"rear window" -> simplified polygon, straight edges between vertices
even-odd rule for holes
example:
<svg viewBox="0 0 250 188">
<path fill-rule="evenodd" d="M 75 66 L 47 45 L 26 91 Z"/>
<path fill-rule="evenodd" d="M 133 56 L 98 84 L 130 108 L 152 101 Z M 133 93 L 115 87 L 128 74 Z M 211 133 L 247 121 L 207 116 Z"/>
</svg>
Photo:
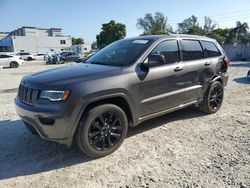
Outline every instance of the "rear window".
<svg viewBox="0 0 250 188">
<path fill-rule="evenodd" d="M 201 41 L 201 44 L 203 48 L 205 58 L 206 57 L 216 57 L 221 55 L 221 54 L 218 49 L 213 42 L 205 41 Z"/>
<path fill-rule="evenodd" d="M 184 61 L 194 60 L 198 59 L 202 59 L 203 57 L 203 51 L 199 41 L 193 40 L 182 40 L 181 42 L 183 58 Z"/>
</svg>

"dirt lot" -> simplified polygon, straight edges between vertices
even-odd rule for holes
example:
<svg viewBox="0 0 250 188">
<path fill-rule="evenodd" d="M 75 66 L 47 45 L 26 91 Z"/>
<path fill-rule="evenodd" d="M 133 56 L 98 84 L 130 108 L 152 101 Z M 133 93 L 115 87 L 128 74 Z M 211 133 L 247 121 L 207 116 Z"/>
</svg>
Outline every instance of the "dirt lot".
<svg viewBox="0 0 250 188">
<path fill-rule="evenodd" d="M 19 81 L 25 75 L 37 71 L 54 67 L 35 62 L 30 62 L 18 69 L 0 69 L 0 187 L 23 187 L 27 188 L 32 187 L 158 187 L 231 187 L 250 187 L 250 82 L 244 77 L 250 68 L 250 63 L 242 62 L 233 62 L 229 69 L 230 79 L 225 95 L 224 103 L 221 110 L 213 115 L 205 115 L 193 108 L 184 109 L 146 122 L 135 128 L 129 130 L 128 137 L 120 148 L 113 154 L 104 158 L 94 160 L 81 153 L 74 147 L 69 150 L 57 144 L 44 141 L 37 137 L 32 135 L 27 131 L 18 117 L 15 113 L 14 102 Z"/>
</svg>

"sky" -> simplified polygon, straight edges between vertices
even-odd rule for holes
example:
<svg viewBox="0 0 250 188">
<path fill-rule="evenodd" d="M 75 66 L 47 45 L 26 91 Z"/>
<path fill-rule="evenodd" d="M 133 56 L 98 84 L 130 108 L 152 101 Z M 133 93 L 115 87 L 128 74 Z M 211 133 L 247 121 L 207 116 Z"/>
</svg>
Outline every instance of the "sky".
<svg viewBox="0 0 250 188">
<path fill-rule="evenodd" d="M 237 20 L 250 23 L 250 0 L 211 0 L 207 1 L 195 0 L 176 0 L 176 1 L 160 0 L 79 0 L 0 0 L 0 32 L 5 32 L 12 31 L 23 26 L 29 26 L 45 28 L 57 27 L 62 29 L 63 34 L 75 37 L 82 37 L 86 42 L 90 43 L 94 41 L 96 36 L 101 30 L 102 24 L 114 20 L 126 25 L 127 33 L 126 37 L 131 37 L 140 35 L 143 32 L 136 27 L 137 19 L 143 17 L 147 13 L 163 12 L 168 18 L 168 22 L 175 30 L 178 23 L 191 16 L 192 14 L 196 16 L 202 25 L 204 22 L 204 16 L 209 16 L 222 28 L 235 26 Z"/>
</svg>

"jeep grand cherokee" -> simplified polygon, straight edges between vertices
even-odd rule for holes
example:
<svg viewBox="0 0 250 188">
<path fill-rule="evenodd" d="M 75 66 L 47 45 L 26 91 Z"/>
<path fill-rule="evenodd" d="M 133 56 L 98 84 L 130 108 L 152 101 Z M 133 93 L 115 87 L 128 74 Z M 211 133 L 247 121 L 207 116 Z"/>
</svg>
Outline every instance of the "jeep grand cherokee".
<svg viewBox="0 0 250 188">
<path fill-rule="evenodd" d="M 146 36 L 121 40 L 115 42 L 104 48 L 88 59 L 85 63 L 77 64 L 41 72 L 24 77 L 20 84 L 18 94 L 15 100 L 17 112 L 31 132 L 38 134 L 44 139 L 53 141 L 70 146 L 74 140 L 81 150 L 92 157 L 102 157 L 115 151 L 122 143 L 127 134 L 128 126 L 137 126 L 140 122 L 192 105 L 196 105 L 204 112 L 209 114 L 217 112 L 222 105 L 224 89 L 228 80 L 227 70 L 229 62 L 222 48 L 215 40 L 205 37 L 185 35 L 172 35 L 168 36 Z"/>
</svg>

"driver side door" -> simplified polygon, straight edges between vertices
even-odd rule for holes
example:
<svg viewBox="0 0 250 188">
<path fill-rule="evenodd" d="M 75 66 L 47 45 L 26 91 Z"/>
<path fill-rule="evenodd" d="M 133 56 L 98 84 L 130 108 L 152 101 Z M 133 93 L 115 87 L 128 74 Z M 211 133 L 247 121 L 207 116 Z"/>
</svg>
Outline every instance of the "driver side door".
<svg viewBox="0 0 250 188">
<path fill-rule="evenodd" d="M 180 60 L 180 55 L 178 41 L 176 40 L 167 40 L 158 44 L 155 48 L 150 54 L 162 54 L 165 58 L 165 63 L 154 66 L 148 64 L 148 71 L 147 75 L 143 81 L 139 83 L 140 99 L 140 116 L 141 118 L 176 107 L 184 103 L 185 97 L 185 91 L 184 93 L 185 85 L 185 68 L 184 64 Z"/>
</svg>

